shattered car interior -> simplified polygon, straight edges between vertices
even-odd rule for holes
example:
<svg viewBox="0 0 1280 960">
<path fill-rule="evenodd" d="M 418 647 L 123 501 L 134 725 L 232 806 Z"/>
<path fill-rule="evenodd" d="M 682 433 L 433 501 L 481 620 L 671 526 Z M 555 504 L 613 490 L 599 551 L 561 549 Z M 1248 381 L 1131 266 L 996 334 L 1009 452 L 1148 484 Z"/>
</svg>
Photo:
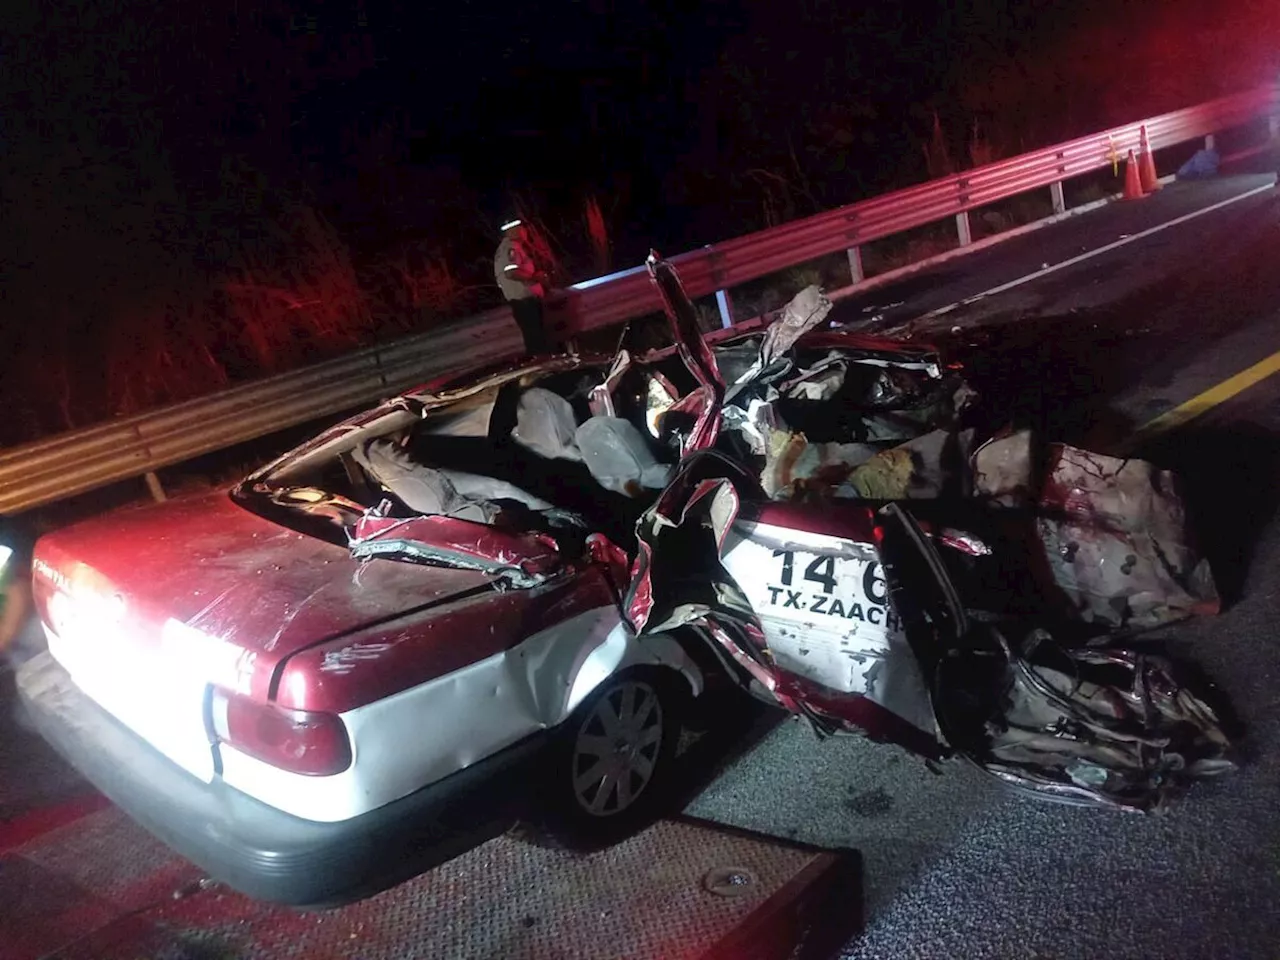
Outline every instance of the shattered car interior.
<svg viewBox="0 0 1280 960">
<path fill-rule="evenodd" d="M 453 566 L 486 571 L 514 590 L 552 580 L 585 563 L 606 567 L 622 616 L 640 639 L 661 632 L 703 646 L 741 688 L 806 719 L 820 736 L 851 732 L 898 744 L 927 759 L 962 758 L 1015 787 L 1059 801 L 1132 810 L 1159 810 L 1193 781 L 1231 770 L 1232 746 L 1212 693 L 1138 632 L 1218 610 L 1214 579 L 1191 534 L 1177 478 L 1153 464 L 1080 450 L 1002 419 L 936 350 L 828 328 L 829 299 L 811 286 L 756 329 L 709 341 L 672 265 L 653 255 L 648 268 L 669 320 L 674 346 L 634 356 L 623 342 L 615 355 L 543 358 L 407 394 L 322 435 L 247 479 L 234 496 L 295 526 L 347 546 L 359 560 Z"/>
</svg>

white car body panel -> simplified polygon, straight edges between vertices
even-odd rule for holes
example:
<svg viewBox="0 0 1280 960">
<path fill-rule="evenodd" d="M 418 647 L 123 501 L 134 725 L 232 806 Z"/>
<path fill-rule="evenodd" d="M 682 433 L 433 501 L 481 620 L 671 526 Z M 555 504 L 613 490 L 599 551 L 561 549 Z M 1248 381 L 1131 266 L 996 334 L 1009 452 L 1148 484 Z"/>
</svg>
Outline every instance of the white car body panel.
<svg viewBox="0 0 1280 960">
<path fill-rule="evenodd" d="M 222 743 L 220 749 L 223 782 L 276 808 L 308 820 L 334 823 L 364 814 L 462 770 L 535 733 L 563 722 L 591 691 L 620 670 L 639 665 L 663 665 L 682 672 L 695 695 L 701 692 L 702 674 L 675 639 L 657 636 L 638 643 L 613 605 L 592 609 L 532 636 L 511 649 L 386 698 L 342 713 L 352 744 L 352 765 L 338 775 L 318 777 L 284 771 Z"/>
<path fill-rule="evenodd" d="M 727 536 L 722 564 L 743 591 L 760 618 L 769 647 L 780 667 L 839 692 L 863 695 L 930 734 L 936 729 L 924 680 L 899 619 L 890 602 L 874 547 L 838 537 L 739 519 Z"/>
<path fill-rule="evenodd" d="M 185 771 L 205 782 L 211 782 L 215 773 L 213 751 L 203 715 L 208 678 L 161 659 L 120 654 L 128 646 L 111 642 L 111 624 L 100 622 L 92 626 L 94 637 L 83 636 L 64 619 L 64 636 L 46 627 L 50 655 L 69 673 L 74 684 L 101 707 Z"/>
</svg>

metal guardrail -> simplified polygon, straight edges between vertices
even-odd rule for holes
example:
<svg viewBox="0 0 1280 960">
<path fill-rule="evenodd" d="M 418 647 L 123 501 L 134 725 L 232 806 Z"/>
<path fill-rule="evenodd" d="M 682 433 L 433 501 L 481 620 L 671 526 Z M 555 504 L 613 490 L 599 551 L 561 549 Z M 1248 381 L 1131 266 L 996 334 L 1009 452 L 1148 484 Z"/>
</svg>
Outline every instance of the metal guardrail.
<svg viewBox="0 0 1280 960">
<path fill-rule="evenodd" d="M 1123 162 L 1130 148 L 1138 153 L 1141 127 L 1146 126 L 1153 151 L 1263 118 L 1280 116 L 1280 86 L 1268 86 L 1055 145 L 700 249 L 671 258 L 691 298 L 727 293 L 730 288 L 831 253 L 848 250 L 855 282 L 862 279 L 858 246 L 955 215 L 962 245 L 969 240 L 968 211 L 1035 189 L 1058 186 L 1065 180 L 1111 166 L 1113 155 Z M 662 308 L 642 266 L 575 285 L 565 328 L 582 330 L 612 324 Z M 1055 212 L 1063 212 L 1060 185 L 1054 191 Z M 721 296 L 722 311 L 729 298 Z"/>
<path fill-rule="evenodd" d="M 12 514 L 127 479 L 312 420 L 377 401 L 462 365 L 482 364 L 518 352 L 521 337 L 504 307 L 425 333 L 200 398 L 0 451 L 0 514 Z M 726 326 L 732 321 L 730 288 L 838 251 L 847 251 L 854 282 L 862 280 L 859 245 L 954 216 L 961 245 L 969 243 L 969 211 L 1034 189 L 1051 188 L 1056 212 L 1063 212 L 1062 181 L 1104 168 L 1138 148 L 1141 127 L 1146 126 L 1152 150 L 1164 148 L 1269 117 L 1271 136 L 1280 135 L 1280 86 L 1267 86 L 1052 146 L 672 257 L 688 293 L 695 298 L 716 294 Z M 564 332 L 587 331 L 661 310 L 643 266 L 573 285 L 552 320 Z"/>
<path fill-rule="evenodd" d="M 480 364 L 517 353 L 522 340 L 506 309 L 498 309 L 421 335 L 358 351 L 336 359 L 160 409 L 0 451 L 0 514 L 9 514 L 49 503 L 313 420 L 386 398 L 456 368 L 459 356 Z"/>
</svg>

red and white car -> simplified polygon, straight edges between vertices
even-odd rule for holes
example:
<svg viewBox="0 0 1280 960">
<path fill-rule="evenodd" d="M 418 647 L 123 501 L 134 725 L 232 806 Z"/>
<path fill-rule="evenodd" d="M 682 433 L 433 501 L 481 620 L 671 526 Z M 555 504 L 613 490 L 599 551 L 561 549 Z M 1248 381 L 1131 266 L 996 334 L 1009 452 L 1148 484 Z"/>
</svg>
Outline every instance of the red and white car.
<svg viewBox="0 0 1280 960">
<path fill-rule="evenodd" d="M 19 686 L 44 735 L 100 789 L 163 840 L 225 882 L 256 897 L 298 904 L 335 902 L 363 895 L 469 848 L 511 817 L 511 797 L 536 789 L 550 804 L 552 826 L 589 843 L 620 836 L 659 809 L 685 708 L 713 676 L 742 670 L 722 648 L 690 629 L 637 631 L 627 614 L 637 524 L 718 414 L 699 381 L 698 352 L 712 349 L 699 341 L 645 357 L 569 356 L 535 359 L 437 381 L 330 428 L 225 492 L 122 510 L 45 536 L 35 550 L 34 591 L 50 650 L 24 668 Z M 864 524 L 859 547 L 816 530 L 817 516 L 763 500 L 742 505 L 740 544 L 726 563 L 759 565 L 757 589 L 802 584 L 812 560 L 838 541 L 851 563 L 822 568 L 819 595 L 841 592 L 829 635 L 878 647 L 898 635 Z M 810 353 L 903 363 L 920 376 L 938 376 L 927 351 L 831 332 L 811 335 Z M 759 329 L 722 340 L 711 352 L 729 367 L 755 359 L 765 332 Z M 873 706 L 881 721 L 930 739 L 930 720 Z M 772 554 L 783 535 L 794 552 L 785 571 Z M 844 693 L 859 690 L 858 674 L 845 671 Z"/>
<path fill-rule="evenodd" d="M 225 492 L 116 512 L 44 537 L 34 553 L 34 594 L 50 647 L 20 671 L 19 688 L 43 734 L 93 783 L 165 842 L 234 887 L 260 898 L 311 906 L 362 896 L 468 849 L 511 820 L 518 797 L 537 793 L 548 827 L 570 841 L 598 844 L 627 834 L 663 808 L 686 705 L 725 679 L 810 719 L 819 730 L 860 730 L 936 758 L 951 747 L 935 719 L 939 670 L 950 642 L 963 633 L 965 613 L 920 523 L 883 501 L 941 497 L 965 476 L 949 467 L 975 438 L 959 426 L 970 392 L 928 349 L 816 328 L 831 305 L 813 289 L 770 325 L 708 342 L 669 265 L 649 264 L 673 325 L 675 347 L 646 355 L 544 357 L 446 379 L 407 393 L 325 431 Z M 1016 435 L 977 474 L 997 497 L 1022 486 Z M 984 543 L 937 523 L 931 536 L 958 556 L 987 554 Z M 1103 613 L 1152 597 L 1145 554 L 1126 565 L 1136 586 Z M 1196 602 L 1171 588 L 1160 596 L 1164 613 Z M 913 610 L 899 600 L 903 572 L 912 579 Z M 1076 789 L 1059 769 L 1043 780 Z"/>
</svg>

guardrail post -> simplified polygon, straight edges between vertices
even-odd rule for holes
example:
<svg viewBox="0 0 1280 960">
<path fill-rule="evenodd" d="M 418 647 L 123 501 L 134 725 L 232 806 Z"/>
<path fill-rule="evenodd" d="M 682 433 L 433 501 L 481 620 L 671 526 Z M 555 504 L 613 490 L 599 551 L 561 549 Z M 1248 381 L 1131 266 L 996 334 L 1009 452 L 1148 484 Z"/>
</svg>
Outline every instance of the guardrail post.
<svg viewBox="0 0 1280 960">
<path fill-rule="evenodd" d="M 719 310 L 722 327 L 727 328 L 734 325 L 732 302 L 728 291 L 723 289 L 716 292 L 716 300 Z"/>
<path fill-rule="evenodd" d="M 1269 119 L 1269 123 L 1270 135 L 1272 140 L 1280 139 L 1280 115 L 1272 115 Z"/>
<path fill-rule="evenodd" d="M 1207 150 L 1216 150 L 1216 138 L 1214 134 L 1207 134 L 1204 140 L 1204 148 Z"/>
<path fill-rule="evenodd" d="M 167 497 L 158 475 L 153 471 L 148 471 L 145 475 L 145 481 L 149 491 L 154 501 L 158 503 L 166 501 Z"/>
<path fill-rule="evenodd" d="M 1054 214 L 1059 215 L 1064 214 L 1066 210 L 1064 194 L 1063 193 L 1063 180 L 1058 180 L 1050 185 L 1052 203 Z M 1058 167 L 1058 173 L 1066 175 L 1066 166 L 1061 162 Z M 1056 158 L 1060 161 L 1064 160 L 1065 155 L 1061 151 L 1056 154 Z"/>
<path fill-rule="evenodd" d="M 968 210 L 956 214 L 956 221 L 959 238 L 959 245 L 963 247 L 972 244 L 972 238 Z"/>
<path fill-rule="evenodd" d="M 865 275 L 863 265 L 860 248 L 859 246 L 854 246 L 847 249 L 847 254 L 851 277 L 851 284 L 855 285 L 860 283 L 865 279 Z"/>
</svg>

